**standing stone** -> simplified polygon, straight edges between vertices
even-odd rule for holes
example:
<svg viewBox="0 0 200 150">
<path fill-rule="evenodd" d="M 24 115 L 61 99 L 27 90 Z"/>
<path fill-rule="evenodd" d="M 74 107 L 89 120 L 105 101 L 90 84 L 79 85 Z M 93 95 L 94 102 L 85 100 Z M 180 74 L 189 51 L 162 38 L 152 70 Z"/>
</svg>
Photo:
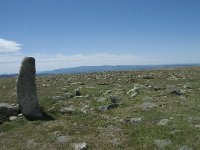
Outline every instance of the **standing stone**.
<svg viewBox="0 0 200 150">
<path fill-rule="evenodd" d="M 35 59 L 32 57 L 25 57 L 22 61 L 20 70 L 17 81 L 17 97 L 20 109 L 20 110 L 22 113 L 24 115 L 28 117 L 42 117 L 42 115 L 40 111 L 37 95 L 35 79 L 36 70 L 35 67 Z"/>
</svg>

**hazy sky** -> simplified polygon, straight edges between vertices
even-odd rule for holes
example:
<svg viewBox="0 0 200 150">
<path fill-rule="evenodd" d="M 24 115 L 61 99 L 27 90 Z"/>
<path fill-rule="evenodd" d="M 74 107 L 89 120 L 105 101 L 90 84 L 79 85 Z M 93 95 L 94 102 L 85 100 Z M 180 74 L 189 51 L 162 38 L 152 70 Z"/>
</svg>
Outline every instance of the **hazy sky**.
<svg viewBox="0 0 200 150">
<path fill-rule="evenodd" d="M 200 63 L 200 0 L 0 0 L 0 73 L 5 73 L 18 72 L 21 59 L 25 56 L 32 56 L 36 58 L 37 70 L 49 70 L 57 68 L 62 68 L 89 65 L 118 65 L 153 64 L 195 63 Z"/>
</svg>

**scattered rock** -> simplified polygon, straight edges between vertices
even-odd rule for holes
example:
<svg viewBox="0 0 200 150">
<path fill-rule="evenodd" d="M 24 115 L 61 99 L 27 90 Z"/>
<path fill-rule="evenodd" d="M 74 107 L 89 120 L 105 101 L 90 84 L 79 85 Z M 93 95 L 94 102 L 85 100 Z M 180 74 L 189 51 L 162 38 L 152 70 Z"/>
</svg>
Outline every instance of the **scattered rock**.
<svg viewBox="0 0 200 150">
<path fill-rule="evenodd" d="M 130 120 L 131 124 L 135 124 L 133 125 L 139 124 L 142 120 L 142 118 L 131 118 Z"/>
<path fill-rule="evenodd" d="M 140 78 L 145 79 L 153 79 L 153 76 L 151 75 L 144 75 Z"/>
<path fill-rule="evenodd" d="M 131 94 L 130 98 L 133 98 L 137 96 L 139 94 L 137 92 L 133 92 L 135 93 Z"/>
<path fill-rule="evenodd" d="M 120 105 L 116 103 L 112 103 L 114 104 L 104 105 L 106 106 L 100 106 L 98 107 L 98 111 L 104 111 L 113 109 L 118 107 Z"/>
<path fill-rule="evenodd" d="M 90 95 L 88 94 L 83 97 L 86 98 L 90 97 Z"/>
<path fill-rule="evenodd" d="M 87 113 L 89 110 L 89 105 L 85 105 L 81 107 L 81 110 L 83 113 Z"/>
<path fill-rule="evenodd" d="M 198 125 L 195 125 L 195 128 L 200 128 L 200 124 L 196 124 Z"/>
<path fill-rule="evenodd" d="M 190 147 L 185 145 L 183 146 L 178 150 L 194 150 Z"/>
<path fill-rule="evenodd" d="M 116 96 L 110 96 L 110 99 L 112 103 L 118 103 L 119 102 L 119 98 Z"/>
<path fill-rule="evenodd" d="M 189 83 L 187 83 L 187 84 L 183 86 L 183 88 L 188 89 L 192 89 L 192 85 Z"/>
<path fill-rule="evenodd" d="M 6 103 L 0 103 L 0 114 L 1 114 L 6 117 L 9 117 L 11 115 L 12 111 L 12 106 Z"/>
<path fill-rule="evenodd" d="M 69 106 L 61 109 L 60 112 L 62 114 L 67 114 L 65 113 L 73 114 L 71 113 L 75 112 L 75 110 L 76 110 L 74 106 L 72 105 L 73 106 Z"/>
<path fill-rule="evenodd" d="M 68 136 L 59 136 L 58 138 L 57 136 L 57 141 L 60 143 L 66 143 L 70 141 L 70 137 Z"/>
<path fill-rule="evenodd" d="M 107 106 L 108 111 L 109 110 L 116 108 L 120 105 L 116 103 L 114 103 Z"/>
<path fill-rule="evenodd" d="M 82 143 L 74 143 L 73 145 L 75 150 L 87 150 L 88 149 L 88 145 L 84 142 Z"/>
<path fill-rule="evenodd" d="M 5 103 L 0 103 L 0 114 L 6 118 L 8 118 L 10 116 L 15 116 L 19 114 L 19 106 L 17 105 L 12 105 Z"/>
<path fill-rule="evenodd" d="M 174 85 L 167 85 L 166 90 L 168 94 L 175 95 L 182 95 L 185 93 L 179 89 Z"/>
<path fill-rule="evenodd" d="M 26 144 L 26 148 L 31 149 L 33 149 L 37 144 L 34 139 L 30 139 L 32 140 L 27 140 L 25 146 Z"/>
<path fill-rule="evenodd" d="M 156 106 L 156 104 L 152 102 L 143 102 L 145 103 L 141 104 L 141 109 L 143 110 L 147 110 L 152 108 Z"/>
<path fill-rule="evenodd" d="M 156 91 L 162 90 L 161 89 L 161 87 L 155 86 L 153 86 L 153 90 Z"/>
<path fill-rule="evenodd" d="M 131 94 L 130 98 L 134 98 L 135 97 L 139 94 L 139 90 L 141 89 L 141 85 L 137 84 L 135 84 L 133 89 L 129 90 L 127 93 L 128 95 Z"/>
<path fill-rule="evenodd" d="M 169 119 L 162 119 L 156 124 L 159 126 L 163 126 L 167 125 L 167 124 L 169 121 Z"/>
<path fill-rule="evenodd" d="M 11 121 L 13 121 L 17 119 L 17 117 L 15 116 L 10 116 L 9 119 Z"/>
<path fill-rule="evenodd" d="M 169 94 L 178 95 L 183 95 L 185 93 L 183 91 L 176 89 L 175 89 L 171 91 L 170 90 Z"/>
<path fill-rule="evenodd" d="M 183 130 L 174 130 L 169 133 L 174 134 L 178 133 L 183 132 Z"/>
<path fill-rule="evenodd" d="M 102 103 L 106 101 L 106 98 L 100 98 L 96 101 L 98 102 L 102 102 Z"/>
<path fill-rule="evenodd" d="M 104 93 L 105 94 L 110 94 L 114 91 L 111 90 L 109 90 Z"/>
<path fill-rule="evenodd" d="M 69 92 L 68 92 L 64 94 L 64 97 L 67 98 L 73 98 L 73 94 Z"/>
<path fill-rule="evenodd" d="M 81 93 L 79 89 L 75 89 L 74 91 L 74 95 L 77 96 L 81 96 Z"/>
<path fill-rule="evenodd" d="M 107 107 L 108 106 L 99 106 L 98 109 L 98 111 L 104 111 L 108 110 Z"/>
<path fill-rule="evenodd" d="M 53 96 L 52 99 L 55 100 L 63 100 L 65 98 L 61 96 Z"/>
<path fill-rule="evenodd" d="M 121 144 L 121 142 L 119 138 L 115 138 L 115 139 L 111 141 L 112 144 L 117 146 Z"/>
<path fill-rule="evenodd" d="M 99 82 L 101 83 L 97 83 L 97 85 L 110 85 L 108 83 L 104 82 Z"/>
<path fill-rule="evenodd" d="M 163 149 L 172 143 L 169 139 L 165 139 L 163 140 L 155 140 L 154 143 L 159 149 Z"/>
</svg>

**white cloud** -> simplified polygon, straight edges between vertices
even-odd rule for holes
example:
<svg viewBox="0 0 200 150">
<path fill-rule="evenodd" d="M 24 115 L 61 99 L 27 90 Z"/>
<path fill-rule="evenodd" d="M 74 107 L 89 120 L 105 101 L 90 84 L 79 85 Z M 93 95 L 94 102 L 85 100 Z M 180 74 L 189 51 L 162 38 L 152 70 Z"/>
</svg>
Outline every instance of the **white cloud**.
<svg viewBox="0 0 200 150">
<path fill-rule="evenodd" d="M 37 54 L 32 54 L 31 56 L 36 58 L 36 63 L 37 71 L 44 71 L 51 70 L 59 68 L 65 68 L 83 66 L 89 66 L 110 65 L 131 65 L 152 64 L 159 64 L 160 60 L 154 59 L 156 58 L 151 58 L 142 56 L 128 55 L 121 55 L 103 53 L 101 54 L 81 54 L 69 55 L 57 54 L 53 55 Z M 15 53 L 17 54 L 8 54 L 0 55 L 0 73 L 17 73 L 19 70 L 20 65 L 22 58 L 26 56 L 23 54 Z"/>
<path fill-rule="evenodd" d="M 78 54 L 70 55 L 56 54 L 52 55 L 36 53 L 37 54 L 27 55 L 34 57 L 36 60 L 36 67 L 37 71 L 46 71 L 61 68 L 65 68 L 83 66 L 90 66 L 111 65 L 144 65 L 165 64 L 172 64 L 191 63 L 198 62 L 198 57 L 192 60 L 191 62 L 192 59 L 188 57 L 186 58 L 182 58 L 182 57 L 174 59 L 174 57 L 157 58 L 157 57 L 138 56 L 131 54 L 111 54 L 107 53 L 89 54 Z M 16 73 L 19 71 L 20 65 L 22 58 L 26 56 L 25 54 L 19 53 L 5 53 L 1 55 L 0 56 L 0 73 Z"/>
<path fill-rule="evenodd" d="M 0 38 L 0 52 L 16 52 L 20 50 L 21 48 L 21 44 L 17 43 L 18 42 L 3 39 Z"/>
</svg>

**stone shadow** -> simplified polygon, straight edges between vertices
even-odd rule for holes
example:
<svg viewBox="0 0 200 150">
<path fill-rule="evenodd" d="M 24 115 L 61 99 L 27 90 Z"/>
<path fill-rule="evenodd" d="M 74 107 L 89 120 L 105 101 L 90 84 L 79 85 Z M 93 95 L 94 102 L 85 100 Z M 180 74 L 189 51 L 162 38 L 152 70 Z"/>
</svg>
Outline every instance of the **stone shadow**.
<svg viewBox="0 0 200 150">
<path fill-rule="evenodd" d="M 42 116 L 40 117 L 36 117 L 25 115 L 24 116 L 27 120 L 31 121 L 35 121 L 39 120 L 44 121 L 51 121 L 56 119 L 52 117 L 52 116 L 41 110 L 41 112 Z"/>
</svg>

